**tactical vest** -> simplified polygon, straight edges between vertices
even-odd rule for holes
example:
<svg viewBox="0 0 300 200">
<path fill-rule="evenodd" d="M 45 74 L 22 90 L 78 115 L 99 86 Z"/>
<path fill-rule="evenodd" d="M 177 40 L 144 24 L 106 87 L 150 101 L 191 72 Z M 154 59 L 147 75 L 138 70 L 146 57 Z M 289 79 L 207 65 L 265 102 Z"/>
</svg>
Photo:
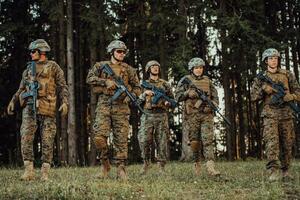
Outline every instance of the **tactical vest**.
<svg viewBox="0 0 300 200">
<path fill-rule="evenodd" d="M 287 74 L 287 71 L 282 69 L 277 69 L 279 70 L 275 73 L 271 73 L 267 71 L 266 74 L 269 77 L 276 83 L 282 83 L 284 86 L 286 94 L 290 92 L 289 87 L 289 82 Z M 270 104 L 271 99 L 272 95 L 272 94 L 270 95 L 266 95 L 265 98 L 265 104 Z"/>
<path fill-rule="evenodd" d="M 165 110 L 168 108 L 165 105 L 165 101 L 162 99 L 160 99 L 156 105 L 152 104 L 153 99 L 154 98 L 150 96 L 146 96 L 145 105 L 144 104 L 144 109 L 148 110 L 161 109 Z M 166 85 L 166 81 L 162 79 L 159 79 L 155 81 L 150 79 L 145 81 L 147 82 L 154 86 L 167 92 L 167 88 L 168 89 Z"/>
<path fill-rule="evenodd" d="M 207 105 L 198 98 L 196 99 L 192 99 L 188 98 L 185 102 L 185 110 L 187 114 L 195 113 L 199 112 L 203 112 L 204 108 L 209 105 Z M 207 94 L 209 98 L 211 98 L 211 94 L 212 92 L 210 88 L 210 79 L 206 76 L 202 76 L 201 78 L 197 79 L 193 76 L 191 75 L 187 75 L 187 78 L 192 81 L 193 84 L 198 88 L 202 90 Z"/>
<path fill-rule="evenodd" d="M 38 82 L 40 86 L 38 90 L 37 107 L 37 114 L 39 114 L 54 117 L 56 112 L 56 89 L 55 76 L 54 72 L 56 64 L 54 61 L 46 61 L 45 63 L 41 63 L 41 64 L 37 63 L 37 68 L 40 67 L 42 68 L 41 71 L 37 71 L 36 75 L 36 79 Z M 28 68 L 28 72 L 26 77 L 27 77 L 25 81 L 29 81 L 30 79 L 31 74 L 31 70 L 32 69 Z M 26 92 L 30 91 L 29 90 L 27 86 L 26 88 Z"/>
<path fill-rule="evenodd" d="M 100 78 L 104 79 L 108 79 L 113 80 L 113 77 L 111 77 L 102 71 L 100 71 L 101 66 L 101 65 L 105 64 L 109 64 L 109 65 L 112 69 L 116 75 L 122 79 L 125 85 L 128 89 L 130 92 L 131 90 L 131 88 L 129 84 L 129 67 L 131 67 L 127 64 L 122 62 L 123 63 L 117 64 L 112 64 L 111 61 L 104 61 L 96 63 L 97 67 L 98 68 L 100 72 L 99 77 Z M 111 96 L 115 93 L 115 90 L 109 90 L 105 87 L 107 86 L 94 86 L 93 88 L 93 92 L 99 94 L 103 94 Z"/>
</svg>

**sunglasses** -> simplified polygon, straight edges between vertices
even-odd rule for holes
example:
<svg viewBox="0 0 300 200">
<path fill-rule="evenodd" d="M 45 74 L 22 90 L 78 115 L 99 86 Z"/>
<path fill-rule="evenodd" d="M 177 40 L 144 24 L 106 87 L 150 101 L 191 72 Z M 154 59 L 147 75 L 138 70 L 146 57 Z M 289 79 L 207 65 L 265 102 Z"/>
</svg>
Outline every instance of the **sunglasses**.
<svg viewBox="0 0 300 200">
<path fill-rule="evenodd" d="M 124 50 L 117 50 L 115 51 L 119 54 L 124 53 L 122 54 L 126 54 L 126 51 Z"/>
<path fill-rule="evenodd" d="M 39 51 L 37 50 L 32 50 L 31 49 L 30 54 L 34 54 Z"/>
</svg>

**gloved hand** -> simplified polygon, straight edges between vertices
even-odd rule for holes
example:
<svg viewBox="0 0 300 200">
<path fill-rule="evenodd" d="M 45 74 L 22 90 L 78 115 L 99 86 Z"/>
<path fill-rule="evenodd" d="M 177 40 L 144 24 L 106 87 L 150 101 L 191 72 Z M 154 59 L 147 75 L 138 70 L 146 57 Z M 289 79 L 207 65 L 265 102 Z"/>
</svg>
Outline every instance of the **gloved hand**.
<svg viewBox="0 0 300 200">
<path fill-rule="evenodd" d="M 212 108 L 211 110 L 210 105 L 209 107 L 208 105 L 204 107 L 203 112 L 206 113 L 211 113 L 212 112 Z"/>
<path fill-rule="evenodd" d="M 112 90 L 116 89 L 116 85 L 115 81 L 109 79 L 108 78 L 105 82 L 107 89 Z"/>
<path fill-rule="evenodd" d="M 127 104 L 131 101 L 129 97 L 127 95 L 123 101 L 123 103 Z"/>
<path fill-rule="evenodd" d="M 269 85 L 267 84 L 263 84 L 262 87 L 263 91 L 267 94 L 277 93 L 276 92 L 278 91 L 276 90 Z"/>
<path fill-rule="evenodd" d="M 60 106 L 59 110 L 62 114 L 63 116 L 67 115 L 68 111 L 68 105 L 65 103 L 64 103 Z"/>
<path fill-rule="evenodd" d="M 186 92 L 188 92 L 188 97 L 193 99 L 199 97 L 197 93 L 194 89 L 190 89 Z"/>
<path fill-rule="evenodd" d="M 144 94 L 148 96 L 153 96 L 154 94 L 155 93 L 151 90 L 146 90 L 145 89 Z"/>
<path fill-rule="evenodd" d="M 298 97 L 294 94 L 288 93 L 283 97 L 283 101 L 286 102 L 292 101 L 296 99 Z"/>
<path fill-rule="evenodd" d="M 13 110 L 14 112 L 14 102 L 12 101 L 10 101 L 9 106 L 8 104 L 7 111 L 8 115 L 13 115 L 14 114 Z"/>
</svg>

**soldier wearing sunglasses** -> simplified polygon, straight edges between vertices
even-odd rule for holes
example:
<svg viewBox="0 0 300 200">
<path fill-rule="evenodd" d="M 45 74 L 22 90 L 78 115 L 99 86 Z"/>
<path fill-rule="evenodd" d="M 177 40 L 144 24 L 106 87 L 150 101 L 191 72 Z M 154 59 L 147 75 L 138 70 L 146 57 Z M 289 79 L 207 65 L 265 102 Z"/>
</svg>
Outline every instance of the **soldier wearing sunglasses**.
<svg viewBox="0 0 300 200">
<path fill-rule="evenodd" d="M 130 100 L 125 93 L 115 100 L 116 101 L 111 102 L 111 97 L 116 93 L 116 84 L 112 77 L 104 72 L 101 67 L 105 64 L 108 64 L 117 76 L 123 80 L 126 87 L 137 96 L 140 95 L 141 91 L 139 84 L 139 80 L 136 73 L 135 69 L 123 61 L 128 51 L 125 43 L 119 40 L 113 40 L 107 47 L 107 51 L 110 55 L 110 60 L 98 62 L 90 69 L 87 78 L 87 83 L 91 86 L 92 92 L 98 95 L 98 100 L 95 112 L 95 118 L 92 130 L 94 133 L 94 142 L 96 146 L 101 152 L 102 169 L 99 178 L 107 178 L 111 168 L 110 164 L 112 160 L 117 166 L 117 177 L 124 181 L 128 179 L 125 168 L 125 164 L 128 156 L 128 144 L 129 122 L 129 116 L 130 112 L 129 105 Z M 113 136 L 113 142 L 114 152 L 113 159 L 109 159 L 108 145 L 107 141 L 111 131 Z"/>
<path fill-rule="evenodd" d="M 31 59 L 32 61 L 28 63 L 27 67 L 23 73 L 22 79 L 19 88 L 12 98 L 7 109 L 8 114 L 12 115 L 17 102 L 19 102 L 22 109 L 22 123 L 20 132 L 21 134 L 21 147 L 25 170 L 24 174 L 22 175 L 21 179 L 26 181 L 33 180 L 35 177 L 33 163 L 34 159 L 33 152 L 33 142 L 37 129 L 39 128 L 42 140 L 42 160 L 43 164 L 41 169 L 42 175 L 41 179 L 45 181 L 48 180 L 48 176 L 53 156 L 53 144 L 56 133 L 56 105 L 59 101 L 61 105 L 58 110 L 64 115 L 66 115 L 68 111 L 68 90 L 63 71 L 57 63 L 48 59 L 46 53 L 50 51 L 50 47 L 44 39 L 38 39 L 30 43 L 29 47 Z M 60 101 L 57 100 L 58 97 Z"/>
</svg>

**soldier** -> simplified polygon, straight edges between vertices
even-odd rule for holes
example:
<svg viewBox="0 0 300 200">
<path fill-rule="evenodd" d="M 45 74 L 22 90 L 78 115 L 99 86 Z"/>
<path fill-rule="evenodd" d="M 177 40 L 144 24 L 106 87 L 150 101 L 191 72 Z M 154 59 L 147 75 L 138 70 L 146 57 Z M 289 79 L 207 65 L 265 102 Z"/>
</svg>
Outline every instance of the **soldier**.
<svg viewBox="0 0 300 200">
<path fill-rule="evenodd" d="M 33 153 L 33 142 L 36 130 L 39 127 L 42 140 L 42 160 L 43 162 L 41 170 L 42 174 L 41 180 L 48 180 L 48 176 L 53 156 L 53 145 L 56 132 L 56 116 L 57 90 L 61 103 L 59 110 L 64 115 L 66 115 L 68 111 L 68 90 L 63 71 L 56 62 L 48 60 L 46 53 L 50 51 L 50 47 L 44 39 L 38 39 L 30 43 L 29 48 L 32 61 L 27 67 L 23 73 L 21 82 L 19 88 L 12 98 L 7 109 L 8 114 L 12 115 L 14 110 L 15 104 L 19 101 L 23 110 L 22 114 L 21 137 L 21 149 L 25 168 L 25 172 L 20 179 L 25 180 L 34 180 L 34 169 L 33 162 L 34 158 Z M 33 89 L 32 84 L 36 85 L 37 93 L 37 99 L 34 103 Z"/>
<path fill-rule="evenodd" d="M 280 54 L 276 49 L 270 48 L 264 51 L 262 55 L 262 62 L 265 64 L 267 69 L 263 73 L 276 83 L 281 83 L 284 85 L 285 95 L 283 98 L 284 103 L 281 105 L 274 105 L 271 100 L 273 96 L 277 91 L 269 84 L 256 77 L 251 89 L 251 101 L 263 101 L 263 107 L 261 115 L 263 122 L 263 138 L 266 145 L 266 155 L 268 163 L 266 164 L 266 168 L 270 174 L 269 179 L 271 181 L 279 180 L 279 167 L 280 169 L 279 160 L 281 162 L 282 178 L 290 178 L 289 173 L 288 172 L 292 155 L 292 147 L 294 139 L 294 132 L 293 115 L 292 110 L 288 107 L 288 102 L 296 101 L 300 101 L 300 89 L 295 77 L 290 71 L 281 69 L 279 65 L 280 61 Z"/>
<path fill-rule="evenodd" d="M 156 149 L 157 147 L 157 159 L 159 166 L 161 172 L 163 172 L 166 161 L 167 153 L 167 147 L 169 127 L 168 122 L 168 110 L 170 106 L 170 102 L 162 98 L 155 104 L 153 104 L 153 100 L 154 92 L 149 89 L 144 89 L 140 97 L 141 102 L 144 102 L 144 109 L 147 114 L 143 114 L 141 121 L 141 126 L 138 137 L 144 163 L 141 172 L 145 175 L 149 167 L 151 155 L 150 148 L 154 138 Z M 171 98 L 174 98 L 171 89 L 170 85 L 164 80 L 159 78 L 160 68 L 160 64 L 154 60 L 150 60 L 146 65 L 145 70 L 149 77 L 149 78 L 146 82 L 165 92 L 166 95 Z"/>
<path fill-rule="evenodd" d="M 207 170 L 209 175 L 215 176 L 220 175 L 220 172 L 216 170 L 214 162 L 215 158 L 214 153 L 214 146 L 213 142 L 214 138 L 213 127 L 214 121 L 213 123 L 214 114 L 211 108 L 206 104 L 208 103 L 202 101 L 194 88 L 188 85 L 182 83 L 185 78 L 187 78 L 198 88 L 204 91 L 208 96 L 211 101 L 216 105 L 218 105 L 218 95 L 216 90 L 211 81 L 208 77 L 203 74 L 204 70 L 205 62 L 201 58 L 195 57 L 190 60 L 188 64 L 188 69 L 190 74 L 183 77 L 179 82 L 176 91 L 176 100 L 179 102 L 184 100 L 183 119 L 183 130 L 187 131 L 189 136 L 190 146 L 193 153 L 194 167 L 194 171 L 196 175 L 200 175 L 200 154 L 201 142 L 202 140 L 204 158 L 207 160 L 206 165 Z"/>
<path fill-rule="evenodd" d="M 139 80 L 136 73 L 136 70 L 129 65 L 123 62 L 125 56 L 128 50 L 124 42 L 117 40 L 113 40 L 107 47 L 107 51 L 111 57 L 109 61 L 105 61 L 97 62 L 89 71 L 87 78 L 87 82 L 92 88 L 92 92 L 98 95 L 98 101 L 95 113 L 95 120 L 92 129 L 94 133 L 94 142 L 96 146 L 101 152 L 102 170 L 100 176 L 102 178 L 107 178 L 110 168 L 110 163 L 108 155 L 108 148 L 107 139 L 112 131 L 113 137 L 113 145 L 115 148 L 114 160 L 117 165 L 117 177 L 123 180 L 127 180 L 127 174 L 124 166 L 128 156 L 128 145 L 129 121 L 129 116 L 130 112 L 129 105 L 130 99 L 123 93 L 117 100 L 110 103 L 111 98 L 114 94 L 116 90 L 116 84 L 112 77 L 101 70 L 102 65 L 107 64 L 111 67 L 115 74 L 123 80 L 127 88 L 137 96 L 140 95 L 140 91 Z"/>
</svg>

